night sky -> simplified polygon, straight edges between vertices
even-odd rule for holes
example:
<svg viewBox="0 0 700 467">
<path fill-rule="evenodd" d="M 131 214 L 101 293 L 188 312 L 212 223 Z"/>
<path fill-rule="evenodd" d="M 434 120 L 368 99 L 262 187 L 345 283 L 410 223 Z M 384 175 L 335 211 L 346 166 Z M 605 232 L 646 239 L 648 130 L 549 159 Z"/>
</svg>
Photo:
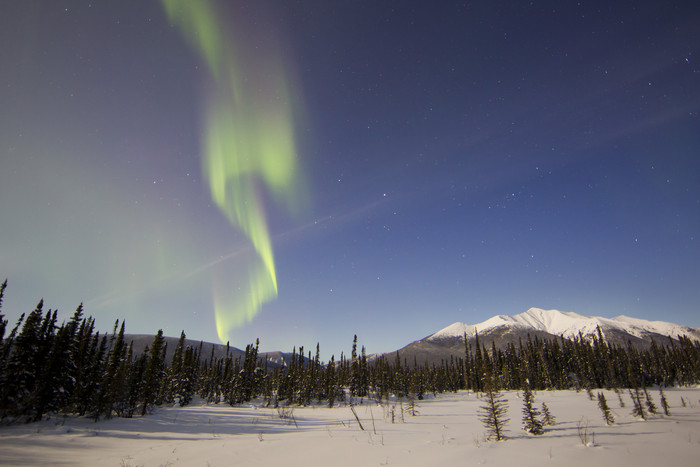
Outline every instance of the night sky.
<svg viewBox="0 0 700 467">
<path fill-rule="evenodd" d="M 42 298 L 66 320 L 81 301 L 103 331 L 111 330 L 115 319 L 126 319 L 127 332 L 178 335 L 183 328 L 190 339 L 219 341 L 222 335 L 238 348 L 260 337 L 262 350 L 291 350 L 293 345 L 320 346 L 325 359 L 349 350 L 355 333 L 370 353 L 394 350 L 456 321 L 477 323 L 497 314 L 518 314 L 533 306 L 607 317 L 622 315 L 700 327 L 700 2 L 489 1 L 485 2 L 351 1 L 233 1 L 214 4 L 216 24 L 188 32 L 198 15 L 171 16 L 159 1 L 5 1 L 0 4 L 0 279 L 9 279 L 2 310 L 12 325 Z M 220 153 L 241 172 L 223 182 L 228 191 L 224 207 L 215 201 L 213 182 L 221 174 L 207 149 L 213 114 L 219 110 L 232 118 L 214 120 L 230 143 Z M 270 285 L 273 266 L 277 291 L 256 295 L 252 270 Z M 260 308 L 242 311 L 235 303 L 260 295 L 266 297 Z M 266 234 L 275 262 L 264 263 Z M 258 224 L 241 220 L 240 211 L 250 211 Z"/>
</svg>

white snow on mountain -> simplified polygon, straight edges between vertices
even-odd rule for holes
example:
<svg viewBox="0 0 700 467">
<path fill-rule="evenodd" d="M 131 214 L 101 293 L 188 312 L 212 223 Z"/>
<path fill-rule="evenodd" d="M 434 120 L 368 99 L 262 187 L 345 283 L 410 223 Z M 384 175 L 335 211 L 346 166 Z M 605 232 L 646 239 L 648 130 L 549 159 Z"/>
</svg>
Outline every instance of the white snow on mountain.
<svg viewBox="0 0 700 467">
<path fill-rule="evenodd" d="M 615 330 L 625 332 L 637 337 L 643 337 L 650 333 L 676 337 L 682 335 L 696 339 L 700 338 L 700 329 L 688 327 L 661 321 L 651 321 L 623 316 L 608 318 L 581 315 L 573 312 L 567 312 L 556 310 L 545 310 L 537 308 L 531 308 L 525 312 L 513 316 L 497 315 L 481 323 L 472 325 L 459 322 L 450 325 L 428 337 L 427 340 L 434 340 L 464 336 L 473 337 L 477 331 L 481 334 L 485 333 L 492 329 L 503 326 L 518 329 L 542 331 L 567 338 L 572 338 L 580 333 L 584 336 L 594 335 L 598 326 L 602 331 Z"/>
</svg>

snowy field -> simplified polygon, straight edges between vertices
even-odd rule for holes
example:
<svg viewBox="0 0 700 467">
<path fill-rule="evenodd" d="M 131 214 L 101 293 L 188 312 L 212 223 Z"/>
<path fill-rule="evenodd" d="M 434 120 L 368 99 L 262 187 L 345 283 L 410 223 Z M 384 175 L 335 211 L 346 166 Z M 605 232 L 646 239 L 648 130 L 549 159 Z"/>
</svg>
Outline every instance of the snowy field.
<svg viewBox="0 0 700 467">
<path fill-rule="evenodd" d="M 655 415 L 645 422 L 631 416 L 632 402 L 627 393 L 623 394 L 624 409 L 613 391 L 603 391 L 616 419 L 616 425 L 606 426 L 595 401 L 590 400 L 586 392 L 564 391 L 535 393 L 536 406 L 546 403 L 558 423 L 540 436 L 529 435 L 521 429 L 522 401 L 517 392 L 504 393 L 509 402 L 508 440 L 503 442 L 484 442 L 485 430 L 478 418 L 478 410 L 482 404 L 473 393 L 448 394 L 418 402 L 416 416 L 411 416 L 405 403 L 376 404 L 367 402 L 354 408 L 363 429 L 349 407 L 298 407 L 284 411 L 251 405 L 243 407 L 197 404 L 182 408 L 176 407 L 160 408 L 153 415 L 130 419 L 115 419 L 97 422 L 79 418 L 52 418 L 33 424 L 0 427 L 0 465 L 221 466 L 233 465 L 252 466 L 378 466 L 477 465 L 658 466 L 700 466 L 700 388 L 666 389 L 671 416 Z M 658 390 L 649 390 L 658 409 L 662 413 Z M 681 397 L 688 403 L 682 407 Z"/>
</svg>

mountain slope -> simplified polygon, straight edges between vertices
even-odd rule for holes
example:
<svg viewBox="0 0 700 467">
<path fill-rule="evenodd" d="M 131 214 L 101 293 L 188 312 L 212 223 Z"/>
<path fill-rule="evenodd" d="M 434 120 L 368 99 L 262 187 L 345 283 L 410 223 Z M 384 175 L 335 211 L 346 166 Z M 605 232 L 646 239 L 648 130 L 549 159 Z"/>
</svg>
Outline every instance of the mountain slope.
<svg viewBox="0 0 700 467">
<path fill-rule="evenodd" d="M 514 316 L 498 315 L 478 324 L 470 325 L 463 323 L 455 323 L 435 333 L 427 338 L 433 340 L 448 337 L 463 337 L 465 333 L 472 338 L 477 330 L 482 335 L 495 328 L 504 327 L 523 330 L 540 331 L 567 338 L 572 338 L 581 333 L 584 337 L 594 335 L 598 326 L 604 332 L 609 331 L 617 331 L 627 333 L 635 337 L 645 339 L 651 335 L 671 336 L 686 335 L 691 338 L 700 339 L 700 330 L 661 321 L 650 321 L 622 316 L 611 318 L 596 317 L 586 316 L 571 312 L 564 312 L 556 310 L 544 310 L 537 308 L 531 308 L 525 312 Z"/>
<path fill-rule="evenodd" d="M 201 349 L 200 359 L 202 362 L 211 358 L 220 359 L 224 358 L 228 355 L 235 359 L 239 358 L 242 362 L 245 356 L 245 351 L 231 346 L 227 347 L 226 345 L 207 342 L 202 342 L 189 339 L 185 339 L 184 344 L 185 348 L 189 346 L 196 350 Z M 127 345 L 132 342 L 134 354 L 139 355 L 144 352 L 146 347 L 152 344 L 154 337 L 153 335 L 138 334 L 126 334 L 125 338 Z M 278 351 L 271 352 L 260 352 L 257 357 L 263 361 L 267 360 L 269 368 L 286 365 L 291 359 L 291 353 L 286 353 Z M 176 347 L 180 338 L 164 336 L 165 341 L 167 345 L 166 352 L 166 362 L 170 364 Z"/>
<path fill-rule="evenodd" d="M 511 343 L 518 345 L 519 341 L 537 337 L 541 339 L 565 338 L 570 339 L 580 335 L 586 338 L 593 338 L 599 327 L 608 344 L 625 345 L 629 342 L 638 347 L 648 347 L 653 340 L 660 343 L 668 343 L 670 338 L 677 341 L 679 335 L 695 340 L 700 340 L 700 329 L 659 321 L 651 321 L 623 316 L 608 318 L 581 315 L 576 313 L 531 308 L 525 312 L 512 316 L 498 315 L 478 324 L 471 325 L 460 322 L 454 323 L 421 340 L 414 342 L 399 350 L 400 359 L 409 364 L 439 363 L 444 359 L 464 357 L 465 351 L 465 334 L 468 342 L 473 348 L 478 331 L 480 344 L 489 349 L 493 346 L 497 348 L 504 348 Z M 388 358 L 395 358 L 395 353 L 391 353 Z"/>
</svg>

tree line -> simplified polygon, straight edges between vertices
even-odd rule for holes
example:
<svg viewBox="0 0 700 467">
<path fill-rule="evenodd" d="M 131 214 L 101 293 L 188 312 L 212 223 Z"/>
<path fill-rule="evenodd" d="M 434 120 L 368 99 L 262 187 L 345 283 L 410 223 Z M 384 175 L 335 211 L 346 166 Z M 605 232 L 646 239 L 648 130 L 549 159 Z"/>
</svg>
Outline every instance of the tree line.
<svg viewBox="0 0 700 467">
<path fill-rule="evenodd" d="M 35 421 L 50 413 L 75 414 L 94 418 L 129 417 L 148 414 L 154 407 L 165 404 L 187 405 L 195 396 L 212 403 L 241 404 L 256 399 L 268 406 L 352 403 L 363 398 L 387 399 L 391 396 L 421 400 L 425 395 L 462 390 L 476 391 L 615 388 L 637 389 L 653 385 L 665 386 L 697 384 L 700 380 L 700 343 L 681 336 L 666 343 L 654 343 L 647 349 L 607 344 L 600 331 L 591 340 L 579 336 L 574 339 L 531 339 L 499 349 L 492 345 L 491 350 L 480 344 L 478 334 L 473 346 L 465 339 L 465 356 L 443 361 L 439 364 L 422 364 L 407 361 L 398 353 L 368 357 L 363 345 L 358 353 L 357 335 L 353 340 L 351 354 L 322 363 L 318 343 L 313 354 L 302 346 L 292 351 L 290 360 L 280 366 L 258 355 L 259 341 L 247 345 L 243 357 L 215 357 L 213 348 L 209 355 L 203 354 L 201 346 L 186 345 L 183 330 L 170 361 L 166 361 L 167 344 L 161 330 L 145 349 L 135 349 L 125 336 L 125 323 L 117 320 L 111 333 L 102 334 L 95 330 L 95 319 L 84 316 L 82 303 L 69 319 L 59 324 L 57 310 L 45 311 L 42 300 L 32 312 L 22 316 L 6 336 L 7 322 L 1 312 L 2 300 L 7 284 L 6 280 L 0 287 L 0 421 Z"/>
</svg>

